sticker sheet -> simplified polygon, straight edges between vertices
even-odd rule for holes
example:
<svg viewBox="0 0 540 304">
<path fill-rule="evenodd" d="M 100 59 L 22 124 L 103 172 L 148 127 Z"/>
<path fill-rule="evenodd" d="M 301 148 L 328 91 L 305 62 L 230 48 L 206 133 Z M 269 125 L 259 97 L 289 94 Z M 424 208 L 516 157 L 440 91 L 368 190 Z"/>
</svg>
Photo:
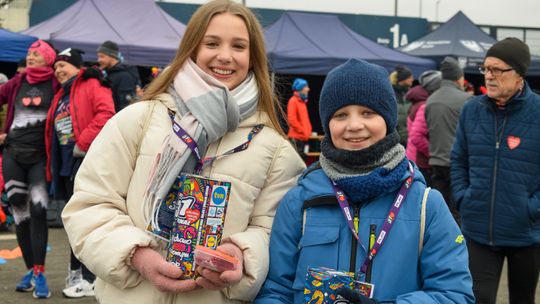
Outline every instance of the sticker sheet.
<svg viewBox="0 0 540 304">
<path fill-rule="evenodd" d="M 231 186 L 230 182 L 224 182 L 210 179 L 200 176 L 184 174 L 179 177 L 178 188 L 175 203 L 174 222 L 170 234 L 170 238 L 167 257 L 168 261 L 178 266 L 184 273 L 184 278 L 191 278 L 195 277 L 195 271 L 194 251 L 196 246 L 199 245 L 214 249 L 219 245 L 221 241 L 222 233 Z"/>
<path fill-rule="evenodd" d="M 337 294 L 339 289 L 343 287 L 347 287 L 360 292 L 364 295 L 371 298 L 373 294 L 374 287 L 372 284 L 356 281 L 355 281 L 353 272 L 345 272 L 323 267 L 317 268 L 309 268 L 306 277 L 304 292 L 304 303 L 317 304 L 350 303 Z"/>
</svg>

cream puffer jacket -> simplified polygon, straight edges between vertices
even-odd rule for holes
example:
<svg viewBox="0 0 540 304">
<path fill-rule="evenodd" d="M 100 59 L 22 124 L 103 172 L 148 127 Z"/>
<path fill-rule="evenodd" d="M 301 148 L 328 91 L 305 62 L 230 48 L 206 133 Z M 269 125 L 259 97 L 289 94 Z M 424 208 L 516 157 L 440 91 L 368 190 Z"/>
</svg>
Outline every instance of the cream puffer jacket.
<svg viewBox="0 0 540 304">
<path fill-rule="evenodd" d="M 162 94 L 154 101 L 140 102 L 121 111 L 109 121 L 93 143 L 76 177 L 74 194 L 64 210 L 62 216 L 71 245 L 76 255 L 98 278 L 96 282 L 96 297 L 100 303 L 122 304 L 181 303 L 230 303 L 249 302 L 255 297 L 266 277 L 269 263 L 269 235 L 278 203 L 284 195 L 296 182 L 305 165 L 290 144 L 272 128 L 266 127 L 254 138 L 248 149 L 219 159 L 204 169 L 204 176 L 232 182 L 229 205 L 225 222 L 223 239 L 233 242 L 244 252 L 244 276 L 239 283 L 220 291 L 200 289 L 188 293 L 172 294 L 159 292 L 130 265 L 131 257 L 136 247 L 150 246 L 159 250 L 159 246 L 151 235 L 144 231 L 145 224 L 141 210 L 141 204 L 150 169 L 166 135 L 170 134 L 171 124 L 167 109 L 177 109 L 170 95 Z M 228 133 L 208 148 L 206 156 L 219 155 L 245 142 L 252 127 L 261 123 L 269 125 L 268 115 L 258 112 L 242 122 L 235 132 Z"/>
</svg>

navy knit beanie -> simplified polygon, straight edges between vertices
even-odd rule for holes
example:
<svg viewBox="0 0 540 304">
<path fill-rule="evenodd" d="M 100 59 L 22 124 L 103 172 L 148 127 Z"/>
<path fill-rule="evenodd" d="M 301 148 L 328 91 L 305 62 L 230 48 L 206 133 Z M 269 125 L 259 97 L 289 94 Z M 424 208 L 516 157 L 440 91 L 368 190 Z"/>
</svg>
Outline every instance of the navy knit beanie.
<svg viewBox="0 0 540 304">
<path fill-rule="evenodd" d="M 350 105 L 359 105 L 367 107 L 371 109 L 384 118 L 387 126 L 387 134 L 392 133 L 396 127 L 397 121 L 397 104 L 394 91 L 388 79 L 388 73 L 383 67 L 360 60 L 354 59 L 350 59 L 345 63 L 331 70 L 328 74 L 324 82 L 320 96 L 319 107 L 319 111 L 320 117 L 325 134 L 330 135 L 329 128 L 329 122 L 335 112 L 342 107 Z"/>
</svg>

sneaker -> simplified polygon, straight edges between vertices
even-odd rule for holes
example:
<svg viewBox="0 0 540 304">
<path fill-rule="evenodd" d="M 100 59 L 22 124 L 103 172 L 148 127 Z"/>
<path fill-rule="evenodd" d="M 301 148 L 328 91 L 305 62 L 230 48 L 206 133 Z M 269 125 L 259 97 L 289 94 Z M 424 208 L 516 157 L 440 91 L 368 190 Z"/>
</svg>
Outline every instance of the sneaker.
<svg viewBox="0 0 540 304">
<path fill-rule="evenodd" d="M 16 291 L 21 292 L 29 292 L 33 290 L 34 288 L 33 270 L 31 269 L 24 275 L 20 281 L 16 286 Z"/>
<path fill-rule="evenodd" d="M 70 298 L 92 297 L 94 296 L 94 283 L 91 283 L 83 279 L 82 279 L 80 283 L 74 286 L 64 289 L 62 292 L 65 297 Z"/>
<path fill-rule="evenodd" d="M 48 298 L 52 295 L 51 294 L 48 287 L 46 278 L 44 274 L 42 273 L 38 273 L 38 275 L 34 277 L 35 284 L 35 288 L 33 293 L 33 297 L 35 298 L 39 298 L 43 299 Z"/>
<path fill-rule="evenodd" d="M 69 267 L 67 276 L 65 279 L 65 287 L 66 289 L 76 285 L 80 283 L 82 279 L 82 271 L 80 268 L 76 270 L 71 270 Z"/>
</svg>

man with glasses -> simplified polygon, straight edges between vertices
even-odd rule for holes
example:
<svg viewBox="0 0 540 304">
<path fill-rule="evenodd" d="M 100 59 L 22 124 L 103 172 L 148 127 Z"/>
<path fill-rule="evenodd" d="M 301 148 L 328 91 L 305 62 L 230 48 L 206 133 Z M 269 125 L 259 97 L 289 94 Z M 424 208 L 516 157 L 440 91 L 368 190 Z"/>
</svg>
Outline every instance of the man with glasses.
<svg viewBox="0 0 540 304">
<path fill-rule="evenodd" d="M 507 38 L 496 43 L 488 50 L 480 71 L 484 75 L 487 95 L 479 96 L 466 103 L 461 113 L 451 157 L 452 162 L 451 169 L 452 191 L 462 218 L 462 230 L 466 238 L 469 251 L 469 264 L 473 279 L 474 292 L 478 303 L 495 303 L 499 281 L 504 260 L 508 260 L 508 278 L 510 303 L 535 303 L 535 294 L 540 268 L 540 97 L 532 91 L 524 78 L 531 59 L 528 45 L 515 38 Z"/>
<path fill-rule="evenodd" d="M 457 60 L 452 57 L 445 57 L 440 66 L 442 77 L 440 88 L 430 95 L 426 103 L 425 115 L 429 138 L 429 158 L 428 162 L 432 169 L 431 182 L 430 186 L 440 191 L 449 207 L 455 220 L 459 225 L 459 215 L 452 200 L 450 185 L 450 155 L 455 136 L 456 128 L 461 110 L 466 100 L 471 97 L 463 90 L 464 78 L 464 73 Z"/>
</svg>

